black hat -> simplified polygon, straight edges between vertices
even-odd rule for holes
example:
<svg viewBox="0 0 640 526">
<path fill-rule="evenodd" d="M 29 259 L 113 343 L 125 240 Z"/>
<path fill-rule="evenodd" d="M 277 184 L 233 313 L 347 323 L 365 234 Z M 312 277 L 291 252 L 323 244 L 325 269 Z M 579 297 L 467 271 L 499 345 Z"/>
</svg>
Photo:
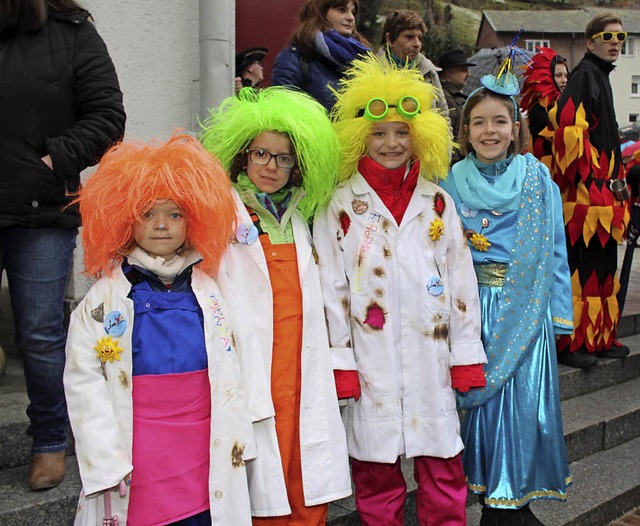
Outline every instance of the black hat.
<svg viewBox="0 0 640 526">
<path fill-rule="evenodd" d="M 266 55 L 269 49 L 262 47 L 255 47 L 246 49 L 236 55 L 236 74 L 238 75 L 247 67 L 255 62 L 262 61 Z"/>
<path fill-rule="evenodd" d="M 440 56 L 439 62 L 439 66 L 444 69 L 461 66 L 475 66 L 476 64 L 469 62 L 469 60 L 464 54 L 462 50 L 454 50 L 444 54 Z"/>
</svg>

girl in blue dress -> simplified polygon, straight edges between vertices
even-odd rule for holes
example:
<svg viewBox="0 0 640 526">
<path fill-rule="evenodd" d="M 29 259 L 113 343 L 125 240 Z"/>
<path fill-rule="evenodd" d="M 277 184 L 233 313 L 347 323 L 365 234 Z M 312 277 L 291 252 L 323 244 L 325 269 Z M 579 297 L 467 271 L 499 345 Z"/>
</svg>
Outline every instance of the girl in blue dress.
<svg viewBox="0 0 640 526">
<path fill-rule="evenodd" d="M 560 194 L 546 167 L 530 154 L 517 154 L 525 143 L 526 129 L 514 98 L 518 88 L 507 90 L 495 76 L 485 76 L 482 87 L 471 94 L 463 110 L 460 141 L 466 157 L 454 165 L 448 179 L 440 184 L 454 199 L 472 254 L 479 287 L 482 322 L 482 338 L 489 363 L 485 367 L 487 387 L 459 395 L 459 406 L 467 411 L 461 428 L 464 445 L 463 462 L 469 489 L 480 495 L 483 505 L 481 525 L 542 525 L 527 506 L 530 501 L 541 498 L 565 499 L 570 477 L 563 435 L 555 342 L 555 336 L 570 333 L 573 328 L 570 277 L 567 261 Z"/>
</svg>

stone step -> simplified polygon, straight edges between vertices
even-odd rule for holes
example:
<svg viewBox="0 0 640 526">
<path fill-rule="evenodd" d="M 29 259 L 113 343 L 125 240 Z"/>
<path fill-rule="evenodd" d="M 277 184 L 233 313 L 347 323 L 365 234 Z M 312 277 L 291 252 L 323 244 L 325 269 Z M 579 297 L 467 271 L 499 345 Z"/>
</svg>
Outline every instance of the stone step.
<svg viewBox="0 0 640 526">
<path fill-rule="evenodd" d="M 534 511 L 547 526 L 604 526 L 627 511 L 640 505 L 640 462 L 638 462 L 638 451 L 640 451 L 640 438 L 635 438 L 610 449 L 599 452 L 574 462 L 570 465 L 573 478 L 573 483 L 569 490 L 568 499 L 565 505 L 548 501 L 538 501 L 531 506 Z"/>
<path fill-rule="evenodd" d="M 29 461 L 31 442 L 31 438 L 26 435 L 26 431 L 28 424 L 28 419 L 25 412 L 28 402 L 28 398 L 25 392 L 0 394 L 0 469 L 22 465 Z"/>
<path fill-rule="evenodd" d="M 630 347 L 631 352 L 625 359 L 598 359 L 597 366 L 587 370 L 579 369 L 559 364 L 558 369 L 560 381 L 560 394 L 563 401 L 586 393 L 590 393 L 640 376 L 640 334 L 620 338 L 621 342 Z"/>
<path fill-rule="evenodd" d="M 29 466 L 25 465 L 0 471 L 0 526 L 72 526 L 81 485 L 75 457 L 67 457 L 65 478 L 60 486 L 46 491 L 32 492 L 28 486 Z"/>
<path fill-rule="evenodd" d="M 631 380 L 573 398 L 562 402 L 563 426 L 568 457 L 570 462 L 583 458 L 600 451 L 611 449 L 623 443 L 640 436 L 640 376 Z"/>
</svg>

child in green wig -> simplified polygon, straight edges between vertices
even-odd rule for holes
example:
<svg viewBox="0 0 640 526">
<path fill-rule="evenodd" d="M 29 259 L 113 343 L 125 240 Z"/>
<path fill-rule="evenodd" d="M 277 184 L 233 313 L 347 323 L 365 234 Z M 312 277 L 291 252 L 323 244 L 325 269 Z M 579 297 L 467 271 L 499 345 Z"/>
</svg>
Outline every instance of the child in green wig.
<svg viewBox="0 0 640 526">
<path fill-rule="evenodd" d="M 259 453 L 247 466 L 254 524 L 275 525 L 296 524 L 325 525 L 328 502 L 349 495 L 351 491 L 345 433 L 341 420 L 325 321 L 317 261 L 308 226 L 316 211 L 325 207 L 332 191 L 339 165 L 339 143 L 324 108 L 308 95 L 278 87 L 257 91 L 247 88 L 222 102 L 205 123 L 200 138 L 206 148 L 217 157 L 228 171 L 237 194 L 237 223 L 235 236 L 222 263 L 218 278 L 221 290 L 229 296 L 228 307 L 241 363 L 260 363 L 264 376 L 245 378 Z M 355 371 L 336 371 L 341 379 L 339 397 L 357 396 L 358 384 Z"/>
</svg>

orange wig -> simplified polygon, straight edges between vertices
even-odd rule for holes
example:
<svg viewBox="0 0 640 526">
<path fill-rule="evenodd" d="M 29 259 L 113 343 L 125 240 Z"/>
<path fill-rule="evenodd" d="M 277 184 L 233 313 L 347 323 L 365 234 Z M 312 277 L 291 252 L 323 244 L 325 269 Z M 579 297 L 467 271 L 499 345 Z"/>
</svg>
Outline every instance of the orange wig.
<svg viewBox="0 0 640 526">
<path fill-rule="evenodd" d="M 96 170 L 74 201 L 79 203 L 83 220 L 82 239 L 84 250 L 85 273 L 97 277 L 103 273 L 110 274 L 134 246 L 132 230 L 135 222 L 158 200 L 171 199 L 185 212 L 188 223 L 187 245 L 198 251 L 202 257 L 202 268 L 209 273 L 215 273 L 233 230 L 236 216 L 231 184 L 226 173 L 217 160 L 201 146 L 196 139 L 177 130 L 167 142 L 161 144 L 134 142 L 117 144 L 104 155 Z"/>
</svg>

